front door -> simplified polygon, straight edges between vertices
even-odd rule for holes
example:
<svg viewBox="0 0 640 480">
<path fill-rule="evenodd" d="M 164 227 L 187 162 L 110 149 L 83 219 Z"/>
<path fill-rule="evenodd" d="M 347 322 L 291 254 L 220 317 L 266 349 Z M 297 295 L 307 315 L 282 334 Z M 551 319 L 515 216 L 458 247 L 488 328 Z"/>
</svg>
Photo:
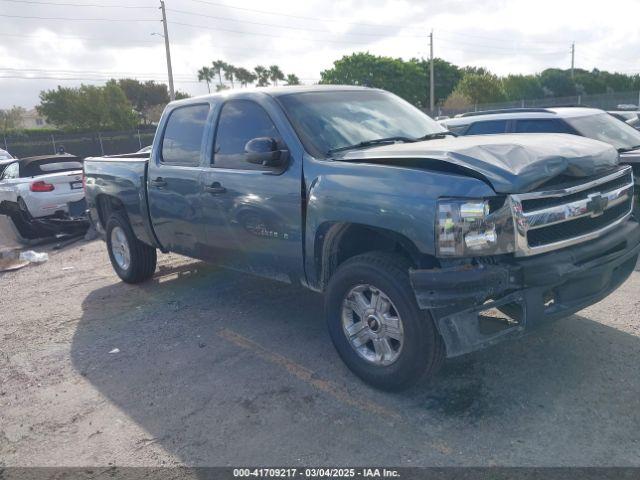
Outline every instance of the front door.
<svg viewBox="0 0 640 480">
<path fill-rule="evenodd" d="M 150 215 L 153 227 L 159 242 L 165 249 L 194 257 L 200 257 L 203 244 L 205 240 L 205 232 L 202 220 L 202 209 L 200 203 L 201 181 L 205 133 L 210 106 L 206 103 L 179 107 L 170 112 L 160 144 L 156 148 L 149 163 L 147 183 Z"/>
<path fill-rule="evenodd" d="M 203 205 L 208 245 L 212 249 L 225 252 L 219 260 L 224 265 L 275 279 L 286 281 L 298 276 L 302 263 L 301 210 L 301 168 L 292 158 L 286 167 L 274 168 L 248 162 L 245 147 L 250 140 L 258 138 L 273 138 L 279 148 L 286 151 L 287 147 L 274 123 L 263 107 L 254 101 L 236 99 L 227 101 L 222 107 L 215 136 L 211 168 L 203 172 Z"/>
</svg>

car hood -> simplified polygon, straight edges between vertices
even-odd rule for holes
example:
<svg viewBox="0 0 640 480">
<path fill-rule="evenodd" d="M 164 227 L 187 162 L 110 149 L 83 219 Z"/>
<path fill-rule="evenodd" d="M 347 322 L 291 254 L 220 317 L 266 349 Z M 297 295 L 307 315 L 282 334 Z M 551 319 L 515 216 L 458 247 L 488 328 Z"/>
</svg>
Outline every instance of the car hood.
<svg viewBox="0 0 640 480">
<path fill-rule="evenodd" d="M 471 176 L 481 176 L 499 193 L 522 193 L 530 191 L 559 176 L 579 178 L 589 177 L 609 171 L 618 164 L 618 152 L 609 144 L 573 135 L 559 134 L 506 134 L 446 138 L 412 143 L 399 143 L 358 150 L 349 150 L 335 160 L 400 165 L 412 168 L 431 168 L 436 161 L 439 168 L 450 166 L 456 171 L 464 171 Z"/>
</svg>

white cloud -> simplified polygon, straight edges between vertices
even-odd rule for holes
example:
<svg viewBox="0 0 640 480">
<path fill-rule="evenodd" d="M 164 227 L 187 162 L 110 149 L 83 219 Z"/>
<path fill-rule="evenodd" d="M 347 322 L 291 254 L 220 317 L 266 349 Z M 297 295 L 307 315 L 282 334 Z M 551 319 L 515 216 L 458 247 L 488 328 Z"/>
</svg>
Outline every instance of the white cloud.
<svg viewBox="0 0 640 480">
<path fill-rule="evenodd" d="M 249 69 L 256 65 L 279 64 L 284 71 L 295 73 L 306 83 L 317 81 L 322 70 L 330 67 L 335 60 L 354 51 L 364 51 L 397 57 L 428 56 L 428 30 L 435 29 L 435 54 L 457 64 L 484 66 L 497 73 L 532 73 L 548 67 L 569 67 L 571 41 L 576 41 L 576 63 L 578 67 L 633 72 L 640 44 L 640 31 L 630 19 L 640 17 L 640 1 L 624 0 L 606 3 L 592 1 L 524 0 L 444 0 L 427 2 L 423 0 L 349 0 L 337 2 L 280 0 L 267 3 L 257 0 L 226 1 L 227 7 L 215 0 L 167 0 L 176 87 L 191 94 L 206 94 L 206 86 L 196 82 L 196 69 L 218 58 Z M 150 0 L 73 0 L 65 3 L 141 6 L 150 8 L 89 8 L 65 6 L 46 6 L 0 0 L 2 15 L 44 17 L 39 19 L 1 17 L 0 70 L 1 108 L 15 104 L 30 107 L 38 103 L 39 90 L 53 88 L 58 84 L 101 83 L 108 76 L 128 76 L 166 81 L 166 67 L 162 37 L 150 35 L 162 31 L 157 2 Z M 141 22 L 50 20 L 54 18 L 97 18 L 154 20 Z M 35 79 L 7 78 L 28 76 Z M 72 78 L 62 82 L 57 77 Z"/>
</svg>

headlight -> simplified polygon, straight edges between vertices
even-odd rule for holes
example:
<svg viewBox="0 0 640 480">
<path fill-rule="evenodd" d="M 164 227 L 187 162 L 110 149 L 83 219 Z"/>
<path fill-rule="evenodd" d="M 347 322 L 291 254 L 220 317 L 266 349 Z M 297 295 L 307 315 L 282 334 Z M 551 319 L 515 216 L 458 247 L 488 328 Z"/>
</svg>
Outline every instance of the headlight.
<svg viewBox="0 0 640 480">
<path fill-rule="evenodd" d="M 499 198 L 490 200 L 480 199 L 461 199 L 445 198 L 438 201 L 437 207 L 436 240 L 437 257 L 460 257 L 493 255 L 513 252 L 515 248 L 514 230 L 512 214 L 508 203 Z"/>
</svg>

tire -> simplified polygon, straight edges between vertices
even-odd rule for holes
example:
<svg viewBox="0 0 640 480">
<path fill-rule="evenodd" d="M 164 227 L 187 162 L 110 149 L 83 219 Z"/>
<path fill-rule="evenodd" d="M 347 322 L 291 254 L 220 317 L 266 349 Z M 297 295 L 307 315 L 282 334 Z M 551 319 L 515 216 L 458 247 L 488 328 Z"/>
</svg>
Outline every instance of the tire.
<svg viewBox="0 0 640 480">
<path fill-rule="evenodd" d="M 155 272 L 157 259 L 156 249 L 138 240 L 133 232 L 129 223 L 125 216 L 119 213 L 113 213 L 108 219 L 106 227 L 106 242 L 111 263 L 116 273 L 124 282 L 133 284 L 143 282 L 151 278 Z"/>
<path fill-rule="evenodd" d="M 444 358 L 444 344 L 429 313 L 419 309 L 410 284 L 408 272 L 410 264 L 403 256 L 381 252 L 371 252 L 354 257 L 342 264 L 330 279 L 325 296 L 325 311 L 330 336 L 338 353 L 350 370 L 367 383 L 382 390 L 397 391 L 407 388 L 423 377 L 435 375 Z M 361 293 L 369 303 L 370 308 L 374 303 L 373 296 L 383 299 L 379 310 L 363 309 L 356 297 L 362 301 Z M 346 330 L 361 332 L 350 337 Z M 366 318 L 360 318 L 356 311 L 361 311 Z M 356 310 L 345 305 L 360 305 Z M 352 341 L 362 345 L 356 347 Z"/>
</svg>

